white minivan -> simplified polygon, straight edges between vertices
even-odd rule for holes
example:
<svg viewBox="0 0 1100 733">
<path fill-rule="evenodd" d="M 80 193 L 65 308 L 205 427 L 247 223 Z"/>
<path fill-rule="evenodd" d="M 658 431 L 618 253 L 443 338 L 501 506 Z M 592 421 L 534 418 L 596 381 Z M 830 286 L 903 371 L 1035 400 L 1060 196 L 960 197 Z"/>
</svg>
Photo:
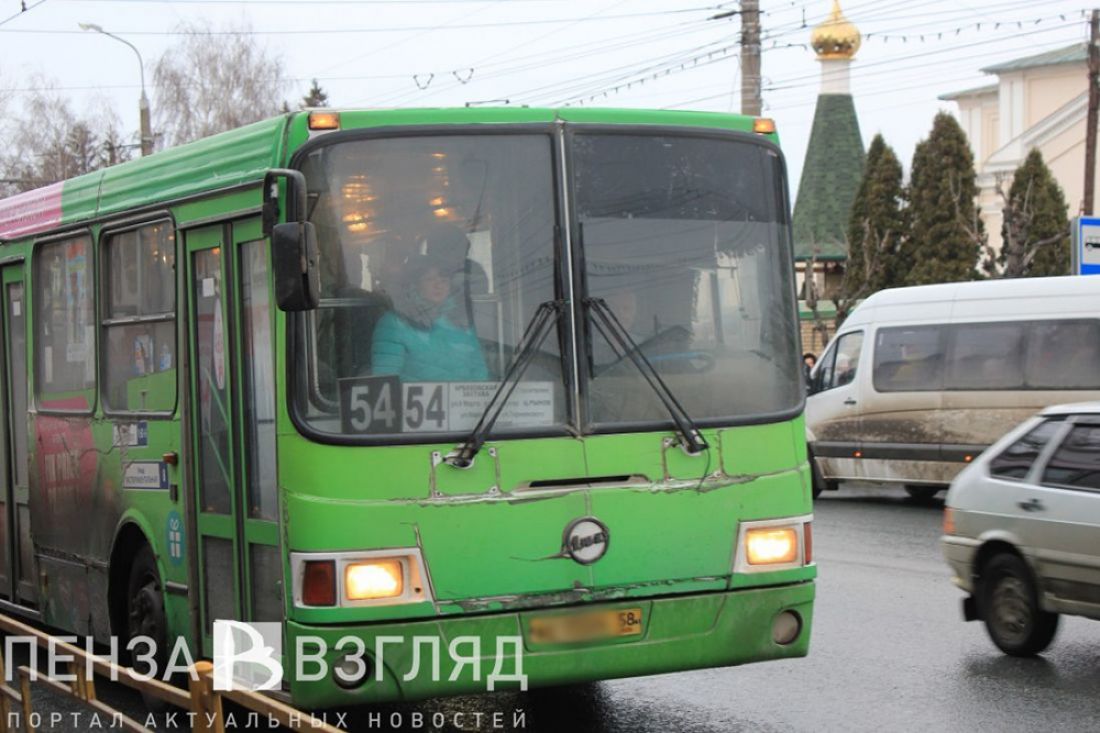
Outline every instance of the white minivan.
<svg viewBox="0 0 1100 733">
<path fill-rule="evenodd" d="M 816 495 L 844 480 L 903 484 L 912 497 L 927 498 L 946 487 L 960 470 L 1009 429 L 1048 405 L 1100 399 L 1100 277 L 1062 277 L 982 281 L 883 290 L 863 301 L 842 325 L 813 370 L 806 410 L 807 437 Z"/>
</svg>

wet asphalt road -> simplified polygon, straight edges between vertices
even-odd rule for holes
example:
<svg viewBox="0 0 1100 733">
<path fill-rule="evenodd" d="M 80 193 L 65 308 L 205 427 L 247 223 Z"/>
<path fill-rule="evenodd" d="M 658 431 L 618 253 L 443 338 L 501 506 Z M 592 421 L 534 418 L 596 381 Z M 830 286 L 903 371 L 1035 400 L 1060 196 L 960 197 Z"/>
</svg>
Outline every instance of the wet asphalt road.
<svg viewBox="0 0 1100 733">
<path fill-rule="evenodd" d="M 1065 617 L 1053 647 L 1040 659 L 1009 659 L 994 648 L 980 624 L 961 622 L 960 593 L 952 584 L 938 545 L 943 499 L 926 504 L 914 503 L 899 489 L 843 487 L 840 492 L 824 494 L 815 507 L 815 555 L 820 568 L 811 655 L 804 659 L 601 683 L 572 688 L 445 699 L 381 708 L 382 726 L 372 725 L 365 710 L 348 717 L 350 730 L 390 730 L 386 720 L 402 720 L 408 729 L 413 713 L 444 713 L 447 723 L 442 730 L 509 730 L 515 710 L 523 710 L 527 731 L 657 732 L 934 730 L 939 731 L 1100 731 L 1100 622 Z M 135 712 L 139 707 L 131 694 L 103 690 Z M 494 727 L 492 713 L 503 713 L 504 727 Z M 482 713 L 481 727 L 473 714 Z M 66 724 L 53 730 L 75 729 Z"/>
<path fill-rule="evenodd" d="M 820 567 L 811 654 L 805 659 L 602 683 L 574 690 L 461 700 L 481 711 L 525 709 L 529 730 L 613 732 L 824 731 L 1100 731 L 1100 622 L 1065 617 L 1052 649 L 1036 660 L 1006 658 L 988 640 L 983 625 L 961 621 L 961 592 L 954 587 L 938 545 L 942 515 L 942 497 L 925 504 L 912 502 L 901 489 L 844 487 L 838 492 L 824 494 L 815 507 L 815 556 Z M 422 711 L 453 710 L 455 703 L 438 702 L 417 707 Z"/>
</svg>

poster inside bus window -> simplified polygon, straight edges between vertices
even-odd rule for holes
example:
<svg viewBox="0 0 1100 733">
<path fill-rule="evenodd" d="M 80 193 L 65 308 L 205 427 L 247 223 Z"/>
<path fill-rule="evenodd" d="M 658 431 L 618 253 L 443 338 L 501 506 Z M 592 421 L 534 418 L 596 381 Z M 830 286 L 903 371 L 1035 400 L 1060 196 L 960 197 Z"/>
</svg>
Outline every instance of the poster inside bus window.
<svg viewBox="0 0 1100 733">
<path fill-rule="evenodd" d="M 347 434 L 379 434 L 468 431 L 475 427 L 499 386 L 499 382 L 402 382 L 396 375 L 342 379 L 338 382 L 342 431 Z M 496 428 L 531 428 L 551 425 L 554 421 L 554 383 L 549 381 L 530 381 L 517 384 L 496 422 Z"/>
</svg>

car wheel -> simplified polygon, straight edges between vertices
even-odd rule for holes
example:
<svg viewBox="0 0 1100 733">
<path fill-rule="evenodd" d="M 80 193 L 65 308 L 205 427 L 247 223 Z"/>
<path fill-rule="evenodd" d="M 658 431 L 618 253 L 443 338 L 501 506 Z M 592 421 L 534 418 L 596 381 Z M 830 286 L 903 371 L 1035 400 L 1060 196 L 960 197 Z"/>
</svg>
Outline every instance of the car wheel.
<svg viewBox="0 0 1100 733">
<path fill-rule="evenodd" d="M 907 485 L 904 490 L 912 499 L 923 502 L 930 501 L 942 488 L 935 486 Z"/>
<path fill-rule="evenodd" d="M 1044 611 L 1039 605 L 1037 587 L 1030 571 L 1023 559 L 1014 554 L 1002 553 L 991 558 L 984 567 L 981 584 L 982 616 L 993 643 L 1006 654 L 1014 656 L 1033 656 L 1045 650 L 1053 640 L 1058 627 L 1059 614 Z"/>
<path fill-rule="evenodd" d="M 817 499 L 827 486 L 827 482 L 823 478 L 812 454 L 809 454 L 809 462 L 811 467 L 812 493 L 813 498 Z"/>
</svg>

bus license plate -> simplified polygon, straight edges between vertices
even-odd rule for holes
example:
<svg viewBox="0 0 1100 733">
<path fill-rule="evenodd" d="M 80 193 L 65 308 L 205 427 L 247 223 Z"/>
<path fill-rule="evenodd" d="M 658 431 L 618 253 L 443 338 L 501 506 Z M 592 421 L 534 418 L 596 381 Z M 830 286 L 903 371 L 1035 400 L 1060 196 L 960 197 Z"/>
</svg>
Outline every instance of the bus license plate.
<svg viewBox="0 0 1100 733">
<path fill-rule="evenodd" d="M 642 608 L 630 608 L 626 609 L 553 616 L 532 619 L 529 626 L 531 642 L 543 644 L 585 642 L 608 638 L 637 635 L 642 633 Z"/>
</svg>

